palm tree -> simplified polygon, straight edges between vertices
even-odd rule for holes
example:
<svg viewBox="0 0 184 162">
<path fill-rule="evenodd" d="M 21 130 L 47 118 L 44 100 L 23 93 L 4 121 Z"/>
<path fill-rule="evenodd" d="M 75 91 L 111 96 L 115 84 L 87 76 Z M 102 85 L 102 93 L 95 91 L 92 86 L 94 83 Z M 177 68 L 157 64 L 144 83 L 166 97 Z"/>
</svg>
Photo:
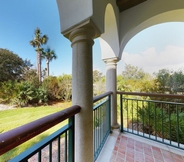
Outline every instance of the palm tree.
<svg viewBox="0 0 184 162">
<path fill-rule="evenodd" d="M 46 50 L 42 52 L 42 58 L 45 58 L 46 60 L 47 72 L 47 76 L 49 76 L 49 65 L 50 61 L 54 60 L 52 59 L 57 59 L 57 57 L 54 51 L 55 50 L 51 50 L 50 47 L 46 47 L 48 48 Z"/>
<path fill-rule="evenodd" d="M 46 44 L 48 40 L 48 39 L 47 35 L 43 35 L 42 37 L 42 34 L 39 28 L 37 27 L 34 32 L 35 36 L 33 40 L 30 41 L 30 43 L 35 49 L 36 47 L 37 57 L 37 72 L 40 83 L 41 81 L 41 54 L 43 50 L 43 48 L 41 48 L 41 45 Z"/>
</svg>

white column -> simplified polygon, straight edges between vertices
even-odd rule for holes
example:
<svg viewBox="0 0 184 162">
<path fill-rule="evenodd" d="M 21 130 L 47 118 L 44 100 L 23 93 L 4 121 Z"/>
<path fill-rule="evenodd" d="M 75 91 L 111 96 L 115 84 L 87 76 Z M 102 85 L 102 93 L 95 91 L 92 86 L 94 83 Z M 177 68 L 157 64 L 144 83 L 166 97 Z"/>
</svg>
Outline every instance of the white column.
<svg viewBox="0 0 184 162">
<path fill-rule="evenodd" d="M 116 93 L 117 89 L 117 78 L 116 80 L 117 75 L 116 64 L 118 60 L 116 59 L 118 58 L 110 58 L 112 59 L 107 59 L 103 61 L 106 63 L 106 91 L 109 92 L 107 91 L 112 91 L 113 93 L 111 100 L 111 126 L 113 129 L 118 128 L 119 128 L 119 124 L 117 122 L 117 97 Z"/>
<path fill-rule="evenodd" d="M 94 161 L 93 154 L 93 80 L 92 71 L 93 73 L 92 54 L 93 39 L 95 35 L 94 29 L 90 28 L 86 28 L 88 27 L 84 28 L 80 28 L 73 31 L 71 33 L 69 38 L 72 43 L 73 56 L 72 61 L 72 104 L 74 105 L 78 105 L 82 108 L 80 113 L 76 115 L 75 122 L 75 161 L 78 162 L 92 162 Z"/>
</svg>

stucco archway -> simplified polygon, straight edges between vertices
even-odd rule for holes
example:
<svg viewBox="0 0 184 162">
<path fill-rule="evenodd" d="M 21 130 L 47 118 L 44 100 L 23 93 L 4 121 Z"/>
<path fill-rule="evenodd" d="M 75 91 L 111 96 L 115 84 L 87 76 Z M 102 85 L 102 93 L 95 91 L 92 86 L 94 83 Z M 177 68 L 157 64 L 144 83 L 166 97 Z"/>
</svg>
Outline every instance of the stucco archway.
<svg viewBox="0 0 184 162">
<path fill-rule="evenodd" d="M 118 24 L 113 7 L 111 4 L 108 4 L 106 8 L 104 20 L 104 32 L 99 39 L 101 48 L 102 55 L 102 59 L 105 60 L 109 58 L 117 58 L 119 54 L 119 41 Z"/>
<path fill-rule="evenodd" d="M 121 41 L 120 54 L 120 58 L 121 58 L 123 51 L 126 45 L 129 41 L 132 38 L 137 34 L 147 28 L 155 25 L 167 22 L 184 22 L 184 16 L 183 18 L 184 13 L 184 9 L 180 9 L 176 10 L 173 10 L 159 14 L 148 19 L 142 22 L 140 22 L 140 24 L 133 28 L 128 31 Z"/>
</svg>

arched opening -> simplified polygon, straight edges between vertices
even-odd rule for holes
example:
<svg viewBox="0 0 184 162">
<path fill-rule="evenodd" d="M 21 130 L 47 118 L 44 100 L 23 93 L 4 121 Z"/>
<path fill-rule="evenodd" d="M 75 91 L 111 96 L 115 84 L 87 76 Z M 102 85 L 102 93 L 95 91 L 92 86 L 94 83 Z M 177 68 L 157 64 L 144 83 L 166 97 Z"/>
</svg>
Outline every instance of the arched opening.
<svg viewBox="0 0 184 162">
<path fill-rule="evenodd" d="M 105 31 L 101 36 L 99 39 L 100 41 L 102 55 L 102 59 L 105 59 L 118 57 L 119 51 L 119 42 L 118 31 L 118 27 L 115 13 L 113 8 L 111 4 L 108 4 L 106 8 L 105 14 L 104 27 Z"/>
<path fill-rule="evenodd" d="M 184 56 L 184 23 L 182 22 L 171 22 L 169 23 L 163 23 L 152 26 L 145 29 L 134 36 L 126 45 L 123 52 L 121 61 L 118 64 L 118 73 L 120 74 L 123 69 L 125 64 L 130 64 L 137 67 L 141 68 L 145 71 L 150 73 L 157 72 L 161 69 L 169 69 L 176 70 L 180 68 L 184 67 L 184 62 L 183 64 Z"/>
<path fill-rule="evenodd" d="M 171 10 L 167 12 L 164 12 L 155 16 L 151 17 L 146 20 L 142 22 L 138 22 L 140 23 L 133 27 L 130 27 L 130 29 L 121 40 L 120 55 L 121 55 L 126 45 L 129 41 L 132 38 L 138 33 L 149 27 L 159 24 L 169 22 L 184 22 L 184 17 L 181 15 L 184 15 L 184 9 L 180 9 L 176 10 Z"/>
</svg>

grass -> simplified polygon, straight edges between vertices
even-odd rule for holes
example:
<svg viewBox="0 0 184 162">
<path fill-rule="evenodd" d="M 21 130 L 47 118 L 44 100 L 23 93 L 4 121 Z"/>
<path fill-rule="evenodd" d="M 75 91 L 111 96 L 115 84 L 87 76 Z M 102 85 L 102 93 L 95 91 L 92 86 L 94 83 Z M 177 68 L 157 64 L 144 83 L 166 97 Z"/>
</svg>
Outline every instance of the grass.
<svg viewBox="0 0 184 162">
<path fill-rule="evenodd" d="M 35 120 L 62 110 L 66 108 L 71 106 L 71 102 L 65 102 L 67 103 L 62 103 L 51 106 L 45 106 L 26 108 L 19 108 L 10 110 L 0 111 L 0 133 L 6 132 L 7 131 L 25 124 Z M 0 157 L 0 161 L 5 162 L 11 159 L 15 156 L 19 154 L 28 148 L 42 139 L 47 136 L 54 132 L 66 124 L 67 124 L 67 120 L 66 120 L 61 123 L 55 126 L 39 135 L 25 143 L 11 150 L 5 154 L 1 156 Z"/>
</svg>

